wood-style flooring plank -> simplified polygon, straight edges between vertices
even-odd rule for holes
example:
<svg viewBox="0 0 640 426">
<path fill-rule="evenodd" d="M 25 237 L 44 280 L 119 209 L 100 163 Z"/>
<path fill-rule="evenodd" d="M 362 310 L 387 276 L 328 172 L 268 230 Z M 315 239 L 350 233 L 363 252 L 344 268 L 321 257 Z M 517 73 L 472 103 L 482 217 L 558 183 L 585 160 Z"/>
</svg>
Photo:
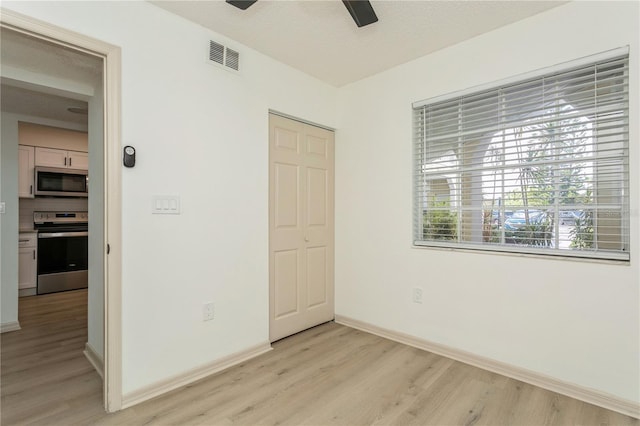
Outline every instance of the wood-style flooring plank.
<svg viewBox="0 0 640 426">
<path fill-rule="evenodd" d="M 199 381 L 117 413 L 106 414 L 102 406 L 102 381 L 83 355 L 87 334 L 86 289 L 49 295 L 21 298 L 19 308 L 22 330 L 3 334 L 1 338 L 1 421 L 2 426 L 17 425 L 248 425 L 590 425 L 640 425 L 638 420 L 440 356 L 333 323 L 327 323 L 274 343 L 272 351 Z"/>
</svg>

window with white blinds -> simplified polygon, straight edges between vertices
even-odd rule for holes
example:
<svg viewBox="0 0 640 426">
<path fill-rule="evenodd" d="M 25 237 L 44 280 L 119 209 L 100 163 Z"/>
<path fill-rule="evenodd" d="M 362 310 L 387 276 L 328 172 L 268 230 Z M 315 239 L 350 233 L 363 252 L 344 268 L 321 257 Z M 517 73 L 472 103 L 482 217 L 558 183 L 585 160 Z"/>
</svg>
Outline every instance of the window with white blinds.
<svg viewBox="0 0 640 426">
<path fill-rule="evenodd" d="M 629 260 L 628 53 L 618 51 L 561 66 L 491 88 L 417 103 L 413 105 L 414 139 L 414 244 L 418 245 L 609 259 Z"/>
</svg>

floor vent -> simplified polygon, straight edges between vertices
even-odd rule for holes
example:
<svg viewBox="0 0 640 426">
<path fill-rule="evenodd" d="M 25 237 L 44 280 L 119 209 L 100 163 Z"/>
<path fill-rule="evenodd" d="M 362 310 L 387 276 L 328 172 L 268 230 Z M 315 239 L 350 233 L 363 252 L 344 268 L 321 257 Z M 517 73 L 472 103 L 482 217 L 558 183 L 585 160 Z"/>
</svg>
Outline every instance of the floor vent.
<svg viewBox="0 0 640 426">
<path fill-rule="evenodd" d="M 239 71 L 239 52 L 231 49 L 216 42 L 209 40 L 209 61 L 222 66 L 230 70 Z"/>
</svg>

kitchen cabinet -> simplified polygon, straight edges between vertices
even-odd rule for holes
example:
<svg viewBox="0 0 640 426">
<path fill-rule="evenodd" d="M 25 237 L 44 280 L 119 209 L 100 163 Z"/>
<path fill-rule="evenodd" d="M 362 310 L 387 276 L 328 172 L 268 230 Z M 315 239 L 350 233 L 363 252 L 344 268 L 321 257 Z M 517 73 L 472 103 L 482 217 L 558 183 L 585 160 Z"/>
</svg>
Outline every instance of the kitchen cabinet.
<svg viewBox="0 0 640 426">
<path fill-rule="evenodd" d="M 88 153 L 84 152 L 63 150 L 43 147 L 35 147 L 35 165 L 40 166 L 88 170 Z"/>
<path fill-rule="evenodd" d="M 37 284 L 37 232 L 19 232 L 19 251 L 18 286 L 19 290 L 35 288 Z"/>
<path fill-rule="evenodd" d="M 18 150 L 19 165 L 18 166 L 18 197 L 23 198 L 34 198 L 34 177 L 35 155 L 34 147 L 31 146 L 19 145 Z"/>
<path fill-rule="evenodd" d="M 88 153 L 84 152 L 72 151 L 68 151 L 69 158 L 70 168 L 84 170 L 88 170 L 89 162 L 88 157 Z"/>
</svg>

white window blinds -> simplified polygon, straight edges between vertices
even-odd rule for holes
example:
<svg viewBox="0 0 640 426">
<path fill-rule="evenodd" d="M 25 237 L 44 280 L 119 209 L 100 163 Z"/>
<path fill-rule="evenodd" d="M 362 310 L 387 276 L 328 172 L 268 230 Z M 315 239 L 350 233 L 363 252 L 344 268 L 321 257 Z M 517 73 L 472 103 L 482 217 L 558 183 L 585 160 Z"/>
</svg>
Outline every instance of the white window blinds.
<svg viewBox="0 0 640 426">
<path fill-rule="evenodd" d="M 612 55 L 589 62 L 570 63 L 538 76 L 432 102 L 422 102 L 414 106 L 414 244 L 421 245 L 629 260 L 628 53 Z"/>
</svg>

